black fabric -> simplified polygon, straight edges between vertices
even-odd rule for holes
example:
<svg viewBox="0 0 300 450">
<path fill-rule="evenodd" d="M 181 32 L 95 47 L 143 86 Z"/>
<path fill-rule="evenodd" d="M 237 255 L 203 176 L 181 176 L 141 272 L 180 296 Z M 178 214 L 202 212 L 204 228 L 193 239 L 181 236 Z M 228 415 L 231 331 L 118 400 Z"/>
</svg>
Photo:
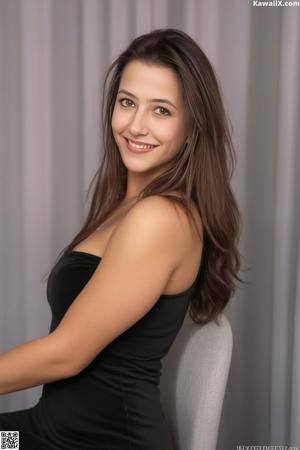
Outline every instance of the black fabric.
<svg viewBox="0 0 300 450">
<path fill-rule="evenodd" d="M 186 312 L 200 273 L 200 269 L 192 286 L 180 294 L 162 295 L 148 313 L 111 343 L 82 371 L 76 376 L 43 385 L 42 394 L 37 404 L 32 408 L 0 414 L 0 430 L 20 430 L 20 449 L 71 450 L 87 450 L 91 449 L 112 450 L 173 450 L 172 437 L 167 425 L 160 401 L 159 383 L 162 365 L 161 360 L 167 353 L 182 325 Z M 47 297 L 52 313 L 52 318 L 49 333 L 55 329 L 70 305 L 90 278 L 101 260 L 98 256 L 85 252 L 68 250 L 61 257 L 52 269 L 47 282 Z"/>
</svg>

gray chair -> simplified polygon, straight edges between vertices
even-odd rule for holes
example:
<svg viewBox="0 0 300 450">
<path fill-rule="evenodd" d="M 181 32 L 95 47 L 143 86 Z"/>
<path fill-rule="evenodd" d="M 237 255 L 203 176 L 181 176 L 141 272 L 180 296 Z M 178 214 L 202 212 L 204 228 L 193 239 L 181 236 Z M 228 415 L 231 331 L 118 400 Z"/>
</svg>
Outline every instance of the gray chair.
<svg viewBox="0 0 300 450">
<path fill-rule="evenodd" d="M 168 353 L 162 361 L 162 372 L 160 385 L 162 409 L 171 432 L 176 450 L 216 450 L 220 420 L 231 360 L 233 343 L 232 331 L 229 321 L 223 313 L 220 317 L 220 327 L 213 321 L 203 326 L 195 324 L 187 313 L 182 327 Z"/>
</svg>

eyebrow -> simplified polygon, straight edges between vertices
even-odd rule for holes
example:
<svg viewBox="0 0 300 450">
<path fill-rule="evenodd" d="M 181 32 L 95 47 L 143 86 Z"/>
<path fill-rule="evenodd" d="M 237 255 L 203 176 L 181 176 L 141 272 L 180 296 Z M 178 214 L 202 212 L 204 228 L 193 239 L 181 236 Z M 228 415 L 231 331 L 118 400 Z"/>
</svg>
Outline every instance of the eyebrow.
<svg viewBox="0 0 300 450">
<path fill-rule="evenodd" d="M 155 102 L 166 103 L 172 106 L 177 110 L 176 106 L 170 101 L 167 99 L 161 99 L 157 98 L 155 99 L 149 99 L 148 102 Z M 124 89 L 120 89 L 122 90 L 118 91 L 118 94 L 123 93 L 124 93 L 136 99 L 138 99 L 138 97 L 128 91 Z"/>
</svg>

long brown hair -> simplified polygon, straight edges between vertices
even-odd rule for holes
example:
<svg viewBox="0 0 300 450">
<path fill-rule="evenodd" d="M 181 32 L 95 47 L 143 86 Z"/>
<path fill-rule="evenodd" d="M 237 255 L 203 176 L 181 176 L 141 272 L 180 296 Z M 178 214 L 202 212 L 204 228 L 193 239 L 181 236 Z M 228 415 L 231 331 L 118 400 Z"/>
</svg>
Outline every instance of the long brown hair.
<svg viewBox="0 0 300 450">
<path fill-rule="evenodd" d="M 189 306 L 189 315 L 195 323 L 204 324 L 212 320 L 219 324 L 218 317 L 225 307 L 235 291 L 235 279 L 243 283 L 237 274 L 240 269 L 240 255 L 237 247 L 241 230 L 241 219 L 238 206 L 230 186 L 230 182 L 236 163 L 236 158 L 229 129 L 229 122 L 225 113 L 218 83 L 212 67 L 207 57 L 195 41 L 182 30 L 168 28 L 155 30 L 135 38 L 109 67 L 104 80 L 102 105 L 103 157 L 99 168 L 92 179 L 87 194 L 87 198 L 95 180 L 96 180 L 89 212 L 81 229 L 71 242 L 61 251 L 70 250 L 96 230 L 125 197 L 127 181 L 127 170 L 122 161 L 112 132 L 111 121 L 116 98 L 123 70 L 128 63 L 136 59 L 144 63 L 169 68 L 176 72 L 181 85 L 184 103 L 189 118 L 190 130 L 188 140 L 172 160 L 167 169 L 148 184 L 138 195 L 137 201 L 150 195 L 160 195 L 185 208 L 189 217 L 193 218 L 190 212 L 191 201 L 195 202 L 202 220 L 204 230 L 201 275 L 198 280 L 194 294 Z M 170 191 L 181 192 L 182 196 L 172 195 Z"/>
</svg>

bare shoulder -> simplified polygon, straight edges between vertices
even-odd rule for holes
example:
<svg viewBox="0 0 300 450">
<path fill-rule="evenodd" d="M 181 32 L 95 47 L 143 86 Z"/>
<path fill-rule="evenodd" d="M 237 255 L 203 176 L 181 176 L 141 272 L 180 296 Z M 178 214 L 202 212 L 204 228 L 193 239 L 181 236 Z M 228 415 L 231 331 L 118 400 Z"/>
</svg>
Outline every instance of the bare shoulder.
<svg viewBox="0 0 300 450">
<path fill-rule="evenodd" d="M 195 236 L 195 231 L 202 240 L 203 236 L 203 229 L 204 231 L 202 220 L 198 209 L 195 202 L 191 200 L 190 213 L 194 220 L 194 224 L 191 222 L 190 217 L 183 206 L 179 203 L 173 201 L 166 197 L 157 195 L 153 195 L 142 200 L 134 206 L 136 215 L 148 215 L 150 220 L 157 215 L 157 220 L 161 219 L 165 224 L 174 226 L 174 232 L 187 233 L 192 237 Z M 183 198 L 183 194 L 178 192 L 169 192 L 174 196 Z M 196 224 L 196 229 L 192 226 Z"/>
<path fill-rule="evenodd" d="M 158 195 L 151 195 L 141 200 L 132 207 L 126 215 L 128 218 L 128 220 L 140 220 L 146 225 L 150 220 L 150 225 L 153 225 L 153 223 L 157 223 L 165 226 L 178 224 L 178 217 L 175 211 L 174 206 L 168 199 L 162 196 Z"/>
<path fill-rule="evenodd" d="M 166 197 L 158 195 L 151 195 L 141 200 L 132 207 L 131 208 L 126 215 L 127 217 L 139 220 L 139 219 L 144 221 L 146 218 L 152 222 L 157 221 L 162 224 L 182 227 L 184 221 L 186 222 L 188 218 L 186 211 L 180 204 L 177 204 Z M 201 219 L 197 213 L 197 209 L 195 204 L 193 201 L 191 209 L 192 214 L 201 228 L 202 225 Z M 175 194 L 179 197 L 181 195 Z"/>
<path fill-rule="evenodd" d="M 148 244 L 152 246 L 153 252 L 157 252 L 157 257 L 163 252 L 167 252 L 173 261 L 174 269 L 183 263 L 187 261 L 186 256 L 191 254 L 197 247 L 197 242 L 199 242 L 199 234 L 202 239 L 203 229 L 201 218 L 195 204 L 192 204 L 191 212 L 197 225 L 196 231 L 184 208 L 164 197 L 159 195 L 151 195 L 141 200 L 131 207 L 114 231 L 112 235 L 112 240 L 116 242 L 114 246 L 117 253 L 117 248 L 121 241 L 131 242 L 133 247 L 142 247 Z"/>
<path fill-rule="evenodd" d="M 154 195 L 145 198 L 136 203 L 126 214 L 115 229 L 106 248 L 104 255 L 105 256 L 108 250 L 111 254 L 117 254 L 122 247 L 130 248 L 133 253 L 138 249 L 144 249 L 161 257 L 162 253 L 169 255 L 170 263 L 175 270 L 182 256 L 181 248 L 178 242 L 184 231 L 182 221 L 182 213 L 180 213 L 181 219 L 171 203 L 166 199 L 158 195 Z"/>
</svg>

